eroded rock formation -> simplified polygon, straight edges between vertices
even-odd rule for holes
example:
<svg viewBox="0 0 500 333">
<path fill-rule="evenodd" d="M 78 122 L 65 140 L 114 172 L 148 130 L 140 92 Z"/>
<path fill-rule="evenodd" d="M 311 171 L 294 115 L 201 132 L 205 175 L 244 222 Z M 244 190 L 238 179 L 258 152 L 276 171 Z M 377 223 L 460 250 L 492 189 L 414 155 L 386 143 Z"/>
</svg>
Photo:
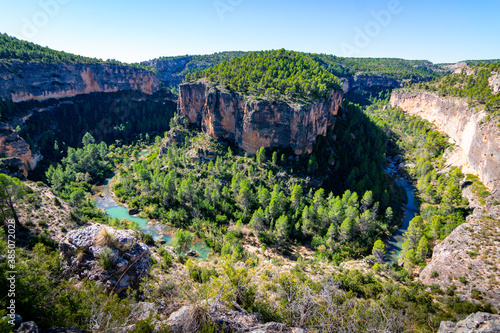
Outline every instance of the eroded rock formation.
<svg viewBox="0 0 500 333">
<path fill-rule="evenodd" d="M 328 99 L 312 104 L 294 107 L 286 103 L 280 103 L 264 100 L 258 100 L 246 99 L 239 94 L 226 91 L 211 87 L 207 83 L 200 81 L 195 83 L 182 84 L 179 88 L 179 111 L 180 115 L 187 118 L 189 122 L 202 128 L 204 132 L 217 139 L 224 139 L 233 141 L 246 152 L 254 153 L 261 147 L 291 147 L 297 155 L 303 152 L 312 152 L 314 142 L 319 135 L 326 135 L 328 129 L 334 125 L 334 121 L 342 102 L 343 92 L 332 90 Z"/>
<path fill-rule="evenodd" d="M 465 332 L 474 333 L 495 333 L 500 332 L 500 315 L 491 314 L 482 312 L 478 312 L 470 315 L 465 319 L 456 323 L 448 321 L 442 322 L 438 331 L 438 333 L 467 333 Z"/>
<path fill-rule="evenodd" d="M 469 168 L 480 177 L 484 184 L 491 189 L 498 188 L 500 184 L 500 138 L 498 128 L 495 122 L 486 122 L 487 115 L 486 111 L 471 108 L 466 101 L 454 98 L 443 98 L 433 93 L 427 92 L 411 92 L 400 90 L 393 92 L 391 98 L 391 106 L 399 107 L 409 114 L 416 115 L 431 122 L 441 131 L 447 134 L 461 149 L 462 157 L 457 159 L 457 166 Z"/>
<path fill-rule="evenodd" d="M 258 313 L 250 313 L 235 304 L 235 310 L 229 310 L 224 306 L 217 302 L 208 305 L 208 309 L 204 309 L 197 306 L 185 306 L 170 315 L 166 323 L 169 326 L 172 333 L 181 333 L 198 331 L 202 326 L 204 322 L 212 322 L 217 328 L 217 332 L 228 332 L 238 333 L 242 332 L 283 333 L 304 333 L 305 331 L 299 328 L 291 328 L 279 323 L 271 322 L 264 324 Z"/>
<path fill-rule="evenodd" d="M 376 75 L 358 75 L 351 77 L 344 77 L 340 78 L 342 85 L 344 93 L 360 88 L 361 89 L 378 86 L 389 88 L 402 88 L 405 82 L 407 82 L 410 80 L 400 80 L 384 76 Z"/>
<path fill-rule="evenodd" d="M 34 169 L 41 158 L 40 155 L 32 152 L 28 143 L 24 140 L 14 131 L 7 126 L 0 127 L 0 159 L 1 163 L 8 172 L 5 172 L 13 175 L 19 170 L 24 177 L 28 177 L 28 172 Z M 9 171 L 11 166 L 13 170 Z"/>
<path fill-rule="evenodd" d="M 500 227 L 493 219 L 472 217 L 470 222 L 460 225 L 445 239 L 434 248 L 431 262 L 420 272 L 420 280 L 427 285 L 437 284 L 444 290 L 454 286 L 458 295 L 463 299 L 473 301 L 478 297 L 488 302 L 495 308 L 500 309 L 500 280 L 497 273 L 500 268 L 500 264 L 496 258 L 500 257 Z"/>
<path fill-rule="evenodd" d="M 155 74 L 147 70 L 128 66 L 97 64 L 59 64 L 12 61 L 0 63 L 0 98 L 10 98 L 15 102 L 53 98 L 70 97 L 81 94 L 85 94 L 93 92 L 114 92 L 124 90 L 133 90 L 138 89 L 147 94 L 152 94 L 160 89 L 160 81 Z"/>
<path fill-rule="evenodd" d="M 66 277 L 88 278 L 89 280 L 100 281 L 105 284 L 106 288 L 117 293 L 124 291 L 129 287 L 138 288 L 141 281 L 148 273 L 151 267 L 150 256 L 150 251 L 148 247 L 124 230 L 116 230 L 110 227 L 96 224 L 86 228 L 71 231 L 64 240 L 59 243 L 59 249 L 64 259 L 63 270 Z"/>
</svg>

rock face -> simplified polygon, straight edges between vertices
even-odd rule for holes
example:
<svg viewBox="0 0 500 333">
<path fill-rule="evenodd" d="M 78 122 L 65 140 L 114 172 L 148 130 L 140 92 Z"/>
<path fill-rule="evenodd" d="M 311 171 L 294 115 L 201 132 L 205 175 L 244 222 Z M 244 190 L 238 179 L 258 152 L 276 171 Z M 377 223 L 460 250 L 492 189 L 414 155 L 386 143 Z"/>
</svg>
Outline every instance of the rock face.
<svg viewBox="0 0 500 333">
<path fill-rule="evenodd" d="M 399 80 L 392 78 L 384 76 L 374 75 L 358 75 L 351 77 L 346 77 L 340 78 L 343 88 L 344 93 L 360 88 L 362 89 L 367 87 L 380 86 L 388 88 L 402 88 L 407 80 Z"/>
<path fill-rule="evenodd" d="M 179 113 L 191 123 L 201 127 L 204 132 L 217 139 L 224 139 L 233 141 L 246 152 L 254 153 L 261 147 L 291 147 L 297 155 L 303 152 L 312 152 L 313 145 L 319 135 L 325 135 L 328 129 L 333 127 L 334 121 L 342 102 L 343 92 L 332 91 L 328 99 L 312 104 L 295 108 L 287 104 L 261 100 L 245 100 L 241 95 L 209 87 L 205 82 L 200 82 L 183 84 L 179 86 Z"/>
<path fill-rule="evenodd" d="M 185 70 L 188 64 L 192 58 L 191 56 L 187 56 L 178 58 L 166 60 L 160 60 L 156 59 L 149 61 L 144 62 L 141 64 L 152 67 L 156 69 L 159 80 L 163 83 L 168 87 L 175 87 L 182 83 L 186 75 L 181 73 Z"/>
<path fill-rule="evenodd" d="M 13 130 L 5 126 L 0 129 L 0 155 L 4 158 L 8 158 L 2 164 L 10 165 L 21 172 L 24 177 L 27 177 L 29 171 L 34 169 L 41 158 L 41 156 L 32 152 L 29 145 Z"/>
<path fill-rule="evenodd" d="M 438 284 L 444 291 L 454 285 L 457 293 L 463 299 L 474 301 L 479 298 L 490 303 L 494 307 L 500 310 L 500 278 L 497 273 L 500 268 L 500 227 L 495 220 L 488 218 L 480 218 L 472 217 L 469 222 L 459 226 L 442 242 L 435 246 L 431 261 L 420 274 L 420 279 L 425 285 Z"/>
<path fill-rule="evenodd" d="M 490 88 L 492 89 L 493 93 L 498 93 L 500 90 L 500 74 L 495 74 L 490 77 L 489 82 Z"/>
<path fill-rule="evenodd" d="M 133 90 L 138 89 L 147 94 L 152 94 L 160 89 L 160 81 L 155 74 L 147 70 L 128 66 L 97 64 L 57 64 L 13 61 L 0 63 L 0 98 L 9 98 L 16 102 L 32 100 L 42 100 L 50 98 L 72 97 L 76 95 L 94 92 L 114 92 L 122 90 Z"/>
<path fill-rule="evenodd" d="M 207 311 L 195 306 L 185 306 L 170 315 L 166 323 L 170 328 L 172 333 L 179 333 L 199 331 L 204 321 L 209 320 L 217 326 L 217 332 L 231 332 L 235 333 L 246 332 L 272 333 L 276 332 L 291 333 L 304 333 L 304 330 L 297 328 L 291 328 L 286 325 L 272 322 L 264 324 L 257 313 L 250 313 L 236 305 L 236 310 L 228 310 L 222 305 L 218 303 L 214 303 L 209 306 Z"/>
<path fill-rule="evenodd" d="M 151 265 L 149 248 L 127 232 L 123 230 L 116 230 L 110 227 L 96 224 L 89 227 L 69 232 L 66 238 L 59 243 L 59 249 L 64 259 L 63 270 L 66 277 L 86 278 L 104 283 L 108 289 L 120 293 L 129 287 L 138 288 L 141 281 L 148 273 Z"/>
<path fill-rule="evenodd" d="M 473 333 L 496 333 L 500 332 L 500 315 L 478 312 L 479 313 L 472 314 L 464 320 L 455 323 L 447 321 L 448 322 L 441 322 L 440 329 L 439 327 L 438 333 L 464 333 L 468 332 Z"/>
<path fill-rule="evenodd" d="M 456 143 L 460 146 L 463 156 L 459 160 L 458 166 L 472 169 L 481 179 L 485 185 L 491 189 L 498 188 L 500 184 L 500 137 L 495 123 L 491 121 L 483 124 L 487 116 L 486 111 L 471 109 L 466 102 L 460 99 L 442 98 L 433 93 L 421 92 L 393 91 L 391 98 L 391 106 L 401 108 L 410 114 L 419 116 L 435 124 L 440 131 L 444 132 Z"/>
</svg>

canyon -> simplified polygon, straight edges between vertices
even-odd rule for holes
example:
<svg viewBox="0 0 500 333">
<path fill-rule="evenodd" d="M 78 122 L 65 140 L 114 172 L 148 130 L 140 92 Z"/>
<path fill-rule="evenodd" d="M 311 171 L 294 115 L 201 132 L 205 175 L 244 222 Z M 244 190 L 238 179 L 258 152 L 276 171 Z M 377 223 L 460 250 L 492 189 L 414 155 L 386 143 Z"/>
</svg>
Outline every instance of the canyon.
<svg viewBox="0 0 500 333">
<path fill-rule="evenodd" d="M 500 185 L 500 138 L 495 121 L 487 121 L 488 114 L 479 107 L 471 107 L 465 100 L 457 98 L 447 98 L 441 97 L 434 93 L 402 90 L 397 90 L 392 93 L 390 103 L 392 107 L 399 107 L 404 111 L 412 115 L 416 115 L 433 123 L 437 129 L 447 134 L 455 144 L 460 147 L 454 159 L 456 165 L 479 176 L 484 184 L 492 191 Z"/>
<path fill-rule="evenodd" d="M 215 138 L 229 140 L 235 143 L 246 152 L 255 153 L 260 147 L 271 148 L 279 147 L 292 149 L 297 155 L 304 152 L 311 153 L 313 149 L 313 145 L 319 135 L 326 135 L 328 129 L 332 128 L 337 114 L 342 103 L 343 95 L 341 91 L 332 90 L 328 98 L 312 104 L 302 105 L 292 105 L 288 103 L 246 98 L 238 93 L 234 93 L 214 87 L 203 81 L 183 84 L 179 86 L 179 114 L 187 119 L 190 123 L 202 128 L 204 132 Z"/>
</svg>

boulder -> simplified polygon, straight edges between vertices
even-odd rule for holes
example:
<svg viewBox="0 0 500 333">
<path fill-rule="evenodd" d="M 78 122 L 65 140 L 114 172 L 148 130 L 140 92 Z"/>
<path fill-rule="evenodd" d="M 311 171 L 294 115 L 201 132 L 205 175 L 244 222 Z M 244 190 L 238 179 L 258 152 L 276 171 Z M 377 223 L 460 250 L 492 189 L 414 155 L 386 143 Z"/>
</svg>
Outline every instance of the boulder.
<svg viewBox="0 0 500 333">
<path fill-rule="evenodd" d="M 143 243 L 139 241 L 127 231 L 119 230 L 106 226 L 96 224 L 89 227 L 72 231 L 59 243 L 59 249 L 64 260 L 62 268 L 64 277 L 69 278 L 75 277 L 79 279 L 87 278 L 92 281 L 100 281 L 110 290 L 120 293 L 131 287 L 137 289 L 141 281 L 149 272 L 151 265 L 149 248 Z"/>
<path fill-rule="evenodd" d="M 456 323 L 456 324 L 450 321 L 441 322 L 440 329 L 439 327 L 438 333 L 464 333 L 468 332 L 473 333 L 496 333 L 500 332 L 500 315 L 496 315 L 482 312 L 478 312 L 470 315 L 465 319 Z"/>
<path fill-rule="evenodd" d="M 38 333 L 39 331 L 37 326 L 35 322 L 31 321 L 27 322 L 25 322 L 21 324 L 17 330 L 14 332 L 19 333 Z"/>
<path fill-rule="evenodd" d="M 131 215 L 135 215 L 139 214 L 139 210 L 135 208 L 132 208 L 128 210 L 128 214 Z"/>
<path fill-rule="evenodd" d="M 233 304 L 234 309 L 230 310 L 225 306 L 218 302 L 214 302 L 207 307 L 195 305 L 185 306 L 170 315 L 165 324 L 169 326 L 172 333 L 182 333 L 199 331 L 204 322 L 213 323 L 217 328 L 217 332 L 237 333 L 244 332 L 252 332 L 267 333 L 276 332 L 303 333 L 304 330 L 297 328 L 291 328 L 283 324 L 273 322 L 264 324 L 258 313 L 250 313 L 243 309 L 237 304 Z"/>
<path fill-rule="evenodd" d="M 91 332 L 77 327 L 55 327 L 47 330 L 45 330 L 41 333 L 89 333 Z"/>
<path fill-rule="evenodd" d="M 186 253 L 186 255 L 190 257 L 198 257 L 199 255 L 196 250 L 191 250 Z"/>
</svg>

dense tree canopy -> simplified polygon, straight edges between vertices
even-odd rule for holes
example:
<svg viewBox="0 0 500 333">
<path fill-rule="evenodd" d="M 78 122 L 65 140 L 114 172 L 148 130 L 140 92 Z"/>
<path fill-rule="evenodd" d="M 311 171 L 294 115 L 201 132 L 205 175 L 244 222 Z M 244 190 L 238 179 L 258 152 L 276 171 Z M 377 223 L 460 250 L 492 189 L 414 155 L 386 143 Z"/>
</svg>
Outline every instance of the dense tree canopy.
<svg viewBox="0 0 500 333">
<path fill-rule="evenodd" d="M 9 36 L 9 35 L 0 33 L 0 61 L 4 60 L 37 61 L 47 63 L 80 63 L 91 64 L 100 63 L 122 65 L 130 65 L 111 59 L 104 61 L 101 59 L 86 57 L 65 52 L 55 50 Z M 132 64 L 132 66 L 139 67 L 147 67 L 136 64 Z"/>
<path fill-rule="evenodd" d="M 332 89 L 340 89 L 340 81 L 334 76 L 309 57 L 293 51 L 279 50 L 273 51 L 252 52 L 246 56 L 235 58 L 228 62 L 224 61 L 220 64 L 187 76 L 186 80 L 191 81 L 203 78 L 224 88 L 245 94 L 263 98 L 311 101 L 326 97 Z"/>
</svg>

